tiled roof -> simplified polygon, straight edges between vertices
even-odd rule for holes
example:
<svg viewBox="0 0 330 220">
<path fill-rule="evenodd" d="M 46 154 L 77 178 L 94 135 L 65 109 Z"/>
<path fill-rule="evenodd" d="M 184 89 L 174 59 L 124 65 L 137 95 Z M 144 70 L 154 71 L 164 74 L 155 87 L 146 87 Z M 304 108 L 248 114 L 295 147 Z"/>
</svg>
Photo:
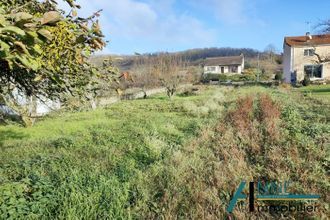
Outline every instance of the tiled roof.
<svg viewBox="0 0 330 220">
<path fill-rule="evenodd" d="M 204 65 L 207 66 L 218 66 L 225 65 L 223 66 L 230 65 L 239 65 L 243 63 L 243 55 L 239 56 L 234 56 L 220 57 L 208 58 L 204 60 Z"/>
<path fill-rule="evenodd" d="M 311 39 L 310 40 L 309 36 L 301 36 L 289 37 L 285 37 L 284 41 L 287 45 L 292 46 L 309 46 L 326 44 L 330 44 L 330 34 L 326 34 L 324 35 L 311 35 Z"/>
</svg>

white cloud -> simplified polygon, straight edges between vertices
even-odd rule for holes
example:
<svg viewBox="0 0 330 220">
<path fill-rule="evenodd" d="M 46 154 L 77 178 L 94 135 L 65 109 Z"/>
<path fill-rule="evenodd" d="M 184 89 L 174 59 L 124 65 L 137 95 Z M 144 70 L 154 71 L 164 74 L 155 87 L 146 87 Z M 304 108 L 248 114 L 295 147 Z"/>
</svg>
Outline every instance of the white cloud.
<svg viewBox="0 0 330 220">
<path fill-rule="evenodd" d="M 145 32 L 153 28 L 157 25 L 157 16 L 156 12 L 152 10 L 148 4 L 134 1 L 130 0 L 112 0 L 108 2 L 105 2 L 101 5 L 105 12 L 108 17 L 112 18 L 114 25 L 117 29 L 122 32 L 117 34 L 124 34 L 130 36 L 143 35 L 148 34 Z"/>
<path fill-rule="evenodd" d="M 215 5 L 215 8 L 214 6 L 216 16 L 227 23 L 232 24 L 241 24 L 246 22 L 248 18 L 247 19 L 246 12 L 246 4 L 249 3 L 245 0 L 213 0 Z"/>
<path fill-rule="evenodd" d="M 209 46 L 215 41 L 216 35 L 216 31 L 206 27 L 201 21 L 194 17 L 187 14 L 177 14 L 174 9 L 175 0 L 146 0 L 143 2 L 135 0 L 79 0 L 76 2 L 82 6 L 80 13 L 83 16 L 88 16 L 98 9 L 103 9 L 100 21 L 103 31 L 107 37 L 117 39 L 116 43 L 125 44 L 125 40 L 130 41 L 136 39 L 137 43 L 142 40 L 154 45 L 159 45 L 158 50 L 165 50 L 175 44 L 181 44 L 187 47 L 193 47 L 193 45 L 200 45 Z M 61 8 L 65 7 L 61 3 Z M 119 38 L 122 42 L 117 42 Z"/>
<path fill-rule="evenodd" d="M 175 41 L 178 43 L 183 43 L 196 42 L 196 45 L 200 45 L 203 44 L 203 41 L 208 42 L 212 42 L 215 40 L 216 32 L 215 30 L 205 28 L 202 22 L 199 21 L 199 20 L 188 15 L 181 15 L 179 16 L 175 15 L 171 15 L 164 21 L 159 25 L 158 30 L 157 37 L 163 41 L 171 41 L 171 42 Z"/>
<path fill-rule="evenodd" d="M 195 8 L 199 8 L 206 13 L 211 12 L 215 18 L 227 25 L 241 26 L 244 25 L 252 24 L 260 26 L 264 26 L 265 22 L 258 18 L 257 12 L 256 5 L 259 0 L 202 0 L 204 1 L 196 0 L 191 0 L 188 4 Z"/>
</svg>

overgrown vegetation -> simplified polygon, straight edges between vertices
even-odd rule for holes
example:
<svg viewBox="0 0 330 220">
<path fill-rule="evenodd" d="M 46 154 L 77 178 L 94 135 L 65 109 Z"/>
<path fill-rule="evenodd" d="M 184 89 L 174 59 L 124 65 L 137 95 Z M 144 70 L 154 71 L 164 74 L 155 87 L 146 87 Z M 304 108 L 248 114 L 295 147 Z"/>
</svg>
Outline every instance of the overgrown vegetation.
<svg viewBox="0 0 330 220">
<path fill-rule="evenodd" d="M 126 80 L 121 83 L 120 88 L 123 90 L 134 87 L 141 88 L 145 95 L 145 98 L 147 95 L 147 90 L 153 88 L 157 88 L 164 87 L 169 98 L 173 97 L 177 91 L 180 84 L 199 82 L 198 73 L 197 67 L 187 67 L 187 61 L 183 59 L 179 56 L 174 54 L 166 53 L 160 53 L 154 56 L 139 56 L 135 57 L 134 63 L 134 67 L 129 72 L 125 72 L 122 74 L 129 74 L 132 80 Z"/>
<path fill-rule="evenodd" d="M 233 75 L 219 74 L 215 74 L 207 73 L 203 75 L 203 82 L 216 81 L 222 82 L 231 81 L 235 82 L 246 81 L 255 81 L 256 79 L 256 75 L 254 74 L 237 74 Z"/>
<path fill-rule="evenodd" d="M 309 86 L 311 83 L 310 77 L 306 74 L 305 73 L 304 79 L 302 81 L 302 85 L 305 86 Z"/>
<path fill-rule="evenodd" d="M 329 215 L 329 173 L 329 114 L 323 102 L 305 97 L 288 89 L 273 89 L 258 87 L 231 88 L 202 87 L 192 94 L 177 95 L 171 102 L 163 95 L 145 99 L 118 103 L 108 108 L 90 112 L 68 113 L 50 116 L 31 128 L 24 129 L 15 125 L 0 127 L 0 218 L 25 219 L 39 218 L 80 219 L 159 219 L 224 219 L 228 216 L 225 210 L 240 181 L 245 180 L 249 181 L 261 179 L 282 181 L 289 180 L 294 183 L 293 193 L 314 193 L 321 194 L 320 207 L 314 217 L 325 218 Z M 258 218 L 279 218 L 278 213 L 257 213 L 251 214 L 235 209 L 233 216 L 239 219 Z M 298 219 L 311 216 L 305 214 L 290 214 L 290 217 Z"/>
</svg>

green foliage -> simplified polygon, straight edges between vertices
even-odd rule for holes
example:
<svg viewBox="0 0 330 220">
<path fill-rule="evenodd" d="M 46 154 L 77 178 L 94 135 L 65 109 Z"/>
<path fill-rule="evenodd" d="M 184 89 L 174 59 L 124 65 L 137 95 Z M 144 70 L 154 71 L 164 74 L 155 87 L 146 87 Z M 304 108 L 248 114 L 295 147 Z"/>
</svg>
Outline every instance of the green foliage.
<svg viewBox="0 0 330 220">
<path fill-rule="evenodd" d="M 328 85 L 312 85 L 305 87 L 301 87 L 300 86 L 299 91 L 303 92 L 306 97 L 310 97 L 314 99 L 318 99 L 324 102 L 330 103 L 330 84 L 326 84 Z"/>
<path fill-rule="evenodd" d="M 23 67 L 29 70 L 36 70 L 40 68 L 40 62 L 36 61 L 33 57 L 38 55 L 37 51 L 34 48 L 36 41 L 41 40 L 37 35 L 39 29 L 32 30 L 31 28 L 27 28 L 25 24 L 29 24 L 37 26 L 36 21 L 37 20 L 33 20 L 33 16 L 27 13 L 21 13 L 10 15 L 0 15 L 4 18 L 2 19 L 0 30 L 1 60 L 2 72 L 11 71 L 15 68 Z M 39 28 L 41 32 L 42 28 L 42 26 Z M 30 37 L 32 36 L 36 36 L 36 38 Z M 10 22 L 13 20 L 15 22 Z"/>
<path fill-rule="evenodd" d="M 219 80 L 220 75 L 218 74 L 205 73 L 204 75 L 203 73 L 202 80 L 204 82 L 215 81 Z"/>
<path fill-rule="evenodd" d="M 283 81 L 283 72 L 277 72 L 275 75 L 275 80 L 282 81 Z"/>
<path fill-rule="evenodd" d="M 222 82 L 231 81 L 235 82 L 244 81 L 255 81 L 255 79 L 256 79 L 254 75 L 246 74 L 236 74 L 232 75 L 220 74 L 215 74 L 207 73 L 203 75 L 203 80 L 204 82 L 208 82 L 212 80 L 213 81 L 218 81 Z"/>
<path fill-rule="evenodd" d="M 302 129 L 304 122 L 304 121 L 299 112 L 295 107 L 291 106 L 287 106 L 283 109 L 282 114 L 282 118 L 287 122 L 286 124 L 286 128 L 289 133 L 289 135 L 296 137 L 299 137 L 297 136 L 301 135 Z"/>
<path fill-rule="evenodd" d="M 67 16 L 61 11 L 57 7 L 56 1 L 18 1 L 5 0 L 0 3 L 1 10 L 0 19 L 0 102 L 4 103 L 15 109 L 17 112 L 22 113 L 18 102 L 14 99 L 13 91 L 17 90 L 27 97 L 34 96 L 45 99 L 53 99 L 60 100 L 68 95 L 84 98 L 89 96 L 93 96 L 98 88 L 98 81 L 110 82 L 117 70 L 111 66 L 101 73 L 101 70 L 91 65 L 88 61 L 91 54 L 105 46 L 101 29 L 96 19 L 99 15 L 99 11 L 87 18 L 77 17 L 76 9 L 80 7 L 72 1 L 66 1 L 71 5 L 72 9 L 71 14 Z"/>
<path fill-rule="evenodd" d="M 218 77 L 219 81 L 227 81 L 228 76 L 224 74 L 222 74 Z M 213 76 L 212 77 L 213 79 Z"/>
<path fill-rule="evenodd" d="M 303 80 L 302 83 L 303 86 L 309 86 L 311 83 L 310 77 L 307 75 L 305 75 Z"/>
</svg>

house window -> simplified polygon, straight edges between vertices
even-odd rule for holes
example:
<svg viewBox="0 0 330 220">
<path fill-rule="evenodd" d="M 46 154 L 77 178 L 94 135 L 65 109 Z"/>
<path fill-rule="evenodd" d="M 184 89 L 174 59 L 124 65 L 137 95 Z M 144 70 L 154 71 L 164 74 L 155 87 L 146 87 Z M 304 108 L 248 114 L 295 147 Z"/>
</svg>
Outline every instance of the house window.
<svg viewBox="0 0 330 220">
<path fill-rule="evenodd" d="M 311 78 L 322 78 L 322 65 L 306 65 L 305 67 L 304 65 L 304 70 L 305 74 L 309 76 Z"/>
<path fill-rule="evenodd" d="M 314 56 L 315 52 L 315 50 L 313 49 L 305 49 L 304 52 L 304 56 Z"/>
<path fill-rule="evenodd" d="M 214 67 L 210 66 L 212 67 L 207 67 L 206 70 L 208 71 L 212 71 L 212 72 L 216 70 L 216 67 Z"/>
<path fill-rule="evenodd" d="M 238 71 L 238 66 L 232 66 L 231 69 L 232 74 L 233 73 L 237 73 Z"/>
</svg>

